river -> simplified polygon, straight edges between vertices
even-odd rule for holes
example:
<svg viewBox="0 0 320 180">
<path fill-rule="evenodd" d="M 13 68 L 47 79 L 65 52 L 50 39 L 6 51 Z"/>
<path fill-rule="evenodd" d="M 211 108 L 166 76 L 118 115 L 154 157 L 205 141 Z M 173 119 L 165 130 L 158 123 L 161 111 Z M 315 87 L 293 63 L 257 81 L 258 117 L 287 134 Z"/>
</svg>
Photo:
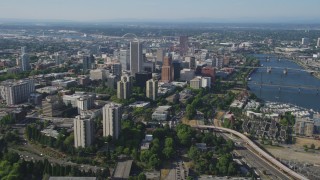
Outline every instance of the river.
<svg viewBox="0 0 320 180">
<path fill-rule="evenodd" d="M 314 110 L 320 112 L 320 80 L 316 78 L 309 73 L 301 70 L 304 69 L 292 61 L 286 59 L 282 59 L 279 61 L 277 57 L 270 55 L 269 61 L 266 61 L 266 59 L 269 55 L 257 54 L 259 55 L 253 55 L 260 60 L 260 64 L 264 66 L 251 73 L 251 81 L 248 82 L 248 85 L 251 91 L 263 100 L 268 101 L 287 103 L 293 104 L 301 107 Z M 270 73 L 267 72 L 267 66 L 272 68 Z M 286 76 L 283 72 L 285 68 L 288 68 Z M 310 88 L 305 88 L 307 86 Z M 295 70 L 291 70 L 291 68 Z"/>
</svg>

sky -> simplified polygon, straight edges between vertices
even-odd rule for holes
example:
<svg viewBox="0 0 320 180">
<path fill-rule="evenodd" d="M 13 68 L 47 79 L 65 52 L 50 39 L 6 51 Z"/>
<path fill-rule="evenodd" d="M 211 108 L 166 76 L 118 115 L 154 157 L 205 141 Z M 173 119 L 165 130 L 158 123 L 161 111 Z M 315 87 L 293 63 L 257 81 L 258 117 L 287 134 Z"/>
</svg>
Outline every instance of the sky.
<svg viewBox="0 0 320 180">
<path fill-rule="evenodd" d="M 23 19 L 46 20 L 69 20 L 86 22 L 91 21 L 133 20 L 200 20 L 198 19 L 207 20 L 253 21 L 270 21 L 275 20 L 279 21 L 296 20 L 298 21 L 320 19 L 320 0 L 0 0 L 0 19 Z"/>
</svg>

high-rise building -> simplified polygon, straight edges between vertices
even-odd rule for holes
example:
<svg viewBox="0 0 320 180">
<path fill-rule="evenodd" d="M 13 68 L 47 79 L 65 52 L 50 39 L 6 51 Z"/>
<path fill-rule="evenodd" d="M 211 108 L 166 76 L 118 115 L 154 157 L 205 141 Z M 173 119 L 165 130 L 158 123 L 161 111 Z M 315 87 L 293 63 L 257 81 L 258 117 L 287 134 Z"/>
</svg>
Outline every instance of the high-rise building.
<svg viewBox="0 0 320 180">
<path fill-rule="evenodd" d="M 131 75 L 135 76 L 135 73 L 142 71 L 143 58 L 142 47 L 142 43 L 141 45 L 139 41 L 132 41 L 134 42 L 130 42 L 130 67 Z"/>
<path fill-rule="evenodd" d="M 153 100 L 157 100 L 156 99 L 158 95 L 158 80 L 154 79 L 151 79 L 147 81 L 146 84 L 146 96 L 151 99 Z"/>
<path fill-rule="evenodd" d="M 26 47 L 22 47 L 21 50 L 21 60 L 20 64 L 17 65 L 20 65 L 22 71 L 27 71 L 31 69 L 30 67 L 29 60 L 29 56 L 26 51 Z"/>
<path fill-rule="evenodd" d="M 120 62 L 122 66 L 122 69 L 125 70 L 129 71 L 130 69 L 130 51 L 126 49 L 122 50 L 120 50 Z"/>
<path fill-rule="evenodd" d="M 304 45 L 309 45 L 310 41 L 309 42 L 309 38 L 302 38 L 302 40 L 301 44 Z"/>
<path fill-rule="evenodd" d="M 163 49 L 159 48 L 158 50 L 157 48 L 157 52 L 156 65 L 162 65 L 165 54 Z"/>
<path fill-rule="evenodd" d="M 185 56 L 185 61 L 189 63 L 189 69 L 191 69 L 195 70 L 196 68 L 196 61 L 195 57 L 191 56 L 187 56 L 186 58 Z"/>
<path fill-rule="evenodd" d="M 29 97 L 31 93 L 35 91 L 34 79 L 25 79 L 23 80 L 16 81 L 12 80 L 9 80 L 1 82 L 0 87 L 0 94 L 2 98 L 6 100 L 7 105 L 12 105 L 22 103 L 28 100 Z"/>
<path fill-rule="evenodd" d="M 80 113 L 82 111 L 89 110 L 93 108 L 94 104 L 95 96 L 96 98 L 95 94 L 92 94 L 88 95 L 84 95 L 78 98 L 77 100 L 77 104 L 78 112 Z"/>
<path fill-rule="evenodd" d="M 161 77 L 161 81 L 167 83 L 172 81 L 173 79 L 173 75 L 174 75 L 172 64 L 172 60 L 171 56 L 166 56 L 164 59 L 162 67 Z"/>
<path fill-rule="evenodd" d="M 136 85 L 142 88 L 145 88 L 146 86 L 146 82 L 150 79 L 152 78 L 152 73 L 150 72 L 140 72 L 135 74 L 135 78 L 137 81 L 136 80 Z"/>
<path fill-rule="evenodd" d="M 180 42 L 180 55 L 182 56 L 186 54 L 187 54 L 188 50 L 188 37 L 186 36 L 180 36 L 180 40 L 179 38 Z"/>
<path fill-rule="evenodd" d="M 173 61 L 172 66 L 173 64 L 173 70 L 174 68 L 173 72 L 174 70 L 174 80 L 176 80 L 180 79 L 181 64 L 179 61 Z"/>
<path fill-rule="evenodd" d="M 206 66 L 208 67 L 203 67 L 201 71 L 202 76 L 207 77 L 211 77 L 211 83 L 213 84 L 215 80 L 215 69 L 214 67 L 210 67 Z"/>
<path fill-rule="evenodd" d="M 112 73 L 112 75 L 119 76 L 121 76 L 122 72 L 122 67 L 120 63 L 113 63 L 111 67 Z"/>
<path fill-rule="evenodd" d="M 85 72 L 90 69 L 91 69 L 91 61 L 90 56 L 85 55 L 85 57 L 84 55 L 82 59 L 83 71 Z"/>
<path fill-rule="evenodd" d="M 317 43 L 317 47 L 320 47 L 320 38 L 318 38 Z"/>
<path fill-rule="evenodd" d="M 94 124 L 93 120 L 88 117 L 78 115 L 78 116 L 75 117 L 74 122 L 74 145 L 76 148 L 81 147 L 87 147 L 89 146 L 93 143 L 94 139 Z"/>
<path fill-rule="evenodd" d="M 57 51 L 54 56 L 55 60 L 55 64 L 58 65 L 62 64 L 62 59 L 59 53 Z"/>
<path fill-rule="evenodd" d="M 118 139 L 120 133 L 121 127 L 122 109 L 120 104 L 112 103 L 107 103 L 103 108 L 103 136 L 106 137 L 110 135 L 111 136 L 115 139 Z"/>
<path fill-rule="evenodd" d="M 117 97 L 120 99 L 129 99 L 129 98 L 131 95 L 131 87 L 132 83 L 130 77 L 126 75 L 124 76 L 122 76 L 120 81 L 117 82 Z"/>
</svg>

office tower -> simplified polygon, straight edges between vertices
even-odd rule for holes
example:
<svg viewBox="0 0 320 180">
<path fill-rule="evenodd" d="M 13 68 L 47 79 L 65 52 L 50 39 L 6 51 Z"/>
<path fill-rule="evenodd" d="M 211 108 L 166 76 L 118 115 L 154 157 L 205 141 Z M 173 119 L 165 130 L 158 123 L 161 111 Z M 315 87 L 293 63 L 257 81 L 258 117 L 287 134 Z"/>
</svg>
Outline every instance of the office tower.
<svg viewBox="0 0 320 180">
<path fill-rule="evenodd" d="M 26 51 L 26 47 L 22 47 L 21 50 L 21 60 L 20 64 L 17 65 L 20 65 L 22 71 L 27 71 L 31 69 L 30 67 L 29 60 L 29 56 Z"/>
<path fill-rule="evenodd" d="M 139 41 L 132 41 L 134 42 L 130 42 L 130 67 L 131 75 L 135 76 L 134 75 L 142 70 L 143 59 L 142 46 Z"/>
<path fill-rule="evenodd" d="M 181 64 L 179 61 L 173 61 L 172 66 L 173 64 L 173 70 L 174 68 L 173 72 L 174 70 L 174 80 L 176 80 L 180 79 Z"/>
<path fill-rule="evenodd" d="M 93 143 L 94 139 L 94 123 L 92 119 L 89 118 L 91 117 L 81 116 L 79 115 L 75 117 L 74 122 L 74 145 L 76 148 L 81 147 L 87 147 L 91 145 Z"/>
<path fill-rule="evenodd" d="M 201 71 L 202 76 L 206 77 L 210 77 L 211 79 L 211 83 L 213 84 L 215 80 L 215 68 L 213 67 L 203 67 Z"/>
<path fill-rule="evenodd" d="M 320 47 L 320 38 L 318 38 L 317 43 L 317 47 Z"/>
<path fill-rule="evenodd" d="M 309 45 L 310 41 L 309 42 L 309 38 L 302 38 L 302 40 L 301 44 L 304 45 Z"/>
<path fill-rule="evenodd" d="M 196 68 L 196 61 L 195 57 L 191 56 L 187 56 L 186 58 L 185 56 L 185 61 L 188 62 L 189 66 L 189 69 L 191 69 L 195 70 Z"/>
<path fill-rule="evenodd" d="M 136 81 L 136 85 L 142 88 L 145 88 L 146 86 L 146 82 L 152 78 L 152 73 L 150 72 L 138 72 L 140 73 L 136 73 L 135 77 Z"/>
<path fill-rule="evenodd" d="M 84 56 L 83 55 L 82 62 L 83 68 L 83 72 L 85 72 L 90 69 L 91 69 L 91 60 L 90 56 L 86 56 L 88 55 Z"/>
<path fill-rule="evenodd" d="M 122 66 L 122 69 L 128 71 L 130 70 L 130 51 L 128 50 L 120 50 L 120 62 Z"/>
<path fill-rule="evenodd" d="M 60 55 L 57 51 L 54 56 L 55 60 L 55 64 L 58 65 L 62 64 L 62 60 Z"/>
<path fill-rule="evenodd" d="M 7 105 L 12 105 L 22 103 L 28 100 L 29 97 L 31 93 L 35 91 L 34 79 L 24 79 L 24 80 L 14 81 L 15 80 L 10 80 L 4 81 L 0 83 L 0 94 L 3 99 L 6 100 Z"/>
<path fill-rule="evenodd" d="M 165 53 L 164 55 L 164 50 L 159 48 L 158 50 L 157 48 L 157 52 L 156 65 L 162 65 L 163 60 Z"/>
<path fill-rule="evenodd" d="M 154 79 L 151 79 L 147 81 L 146 84 L 146 96 L 151 99 L 153 100 L 157 100 L 156 99 L 158 95 L 158 80 Z"/>
<path fill-rule="evenodd" d="M 171 56 L 166 56 L 164 59 L 162 68 L 161 77 L 161 81 L 167 83 L 172 81 L 173 79 L 173 73 L 172 60 Z"/>
<path fill-rule="evenodd" d="M 121 127 L 122 109 L 120 104 L 112 103 L 107 103 L 103 108 L 103 136 L 106 137 L 110 135 L 111 136 L 115 139 L 118 139 L 120 133 Z"/>
<path fill-rule="evenodd" d="M 90 70 L 90 79 L 93 80 L 100 80 L 104 81 L 108 76 L 109 75 L 109 71 L 104 69 L 97 69 L 93 70 Z"/>
<path fill-rule="evenodd" d="M 111 67 L 112 73 L 112 75 L 119 76 L 121 76 L 122 72 L 122 67 L 120 63 L 113 63 Z"/>
<path fill-rule="evenodd" d="M 180 40 L 179 38 L 180 42 L 180 55 L 182 56 L 187 54 L 188 50 L 188 37 L 186 36 L 180 36 Z"/>
<path fill-rule="evenodd" d="M 131 87 L 132 83 L 130 77 L 128 76 L 122 76 L 120 81 L 117 82 L 117 98 L 122 99 L 129 99 L 129 98 L 131 95 Z"/>
</svg>

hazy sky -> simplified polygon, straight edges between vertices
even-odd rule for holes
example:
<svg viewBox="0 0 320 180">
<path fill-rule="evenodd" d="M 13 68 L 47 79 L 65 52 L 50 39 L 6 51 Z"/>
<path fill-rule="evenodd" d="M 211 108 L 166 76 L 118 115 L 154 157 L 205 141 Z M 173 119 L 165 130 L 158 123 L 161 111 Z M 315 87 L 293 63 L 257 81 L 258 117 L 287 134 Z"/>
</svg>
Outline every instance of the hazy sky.
<svg viewBox="0 0 320 180">
<path fill-rule="evenodd" d="M 293 18 L 312 19 L 320 17 L 320 0 L 0 0 L 0 18 L 31 19 L 39 19 L 72 20 L 82 21 L 120 19 L 175 19 L 203 18 L 222 19 L 239 19 L 253 18 L 251 19 Z"/>
</svg>

